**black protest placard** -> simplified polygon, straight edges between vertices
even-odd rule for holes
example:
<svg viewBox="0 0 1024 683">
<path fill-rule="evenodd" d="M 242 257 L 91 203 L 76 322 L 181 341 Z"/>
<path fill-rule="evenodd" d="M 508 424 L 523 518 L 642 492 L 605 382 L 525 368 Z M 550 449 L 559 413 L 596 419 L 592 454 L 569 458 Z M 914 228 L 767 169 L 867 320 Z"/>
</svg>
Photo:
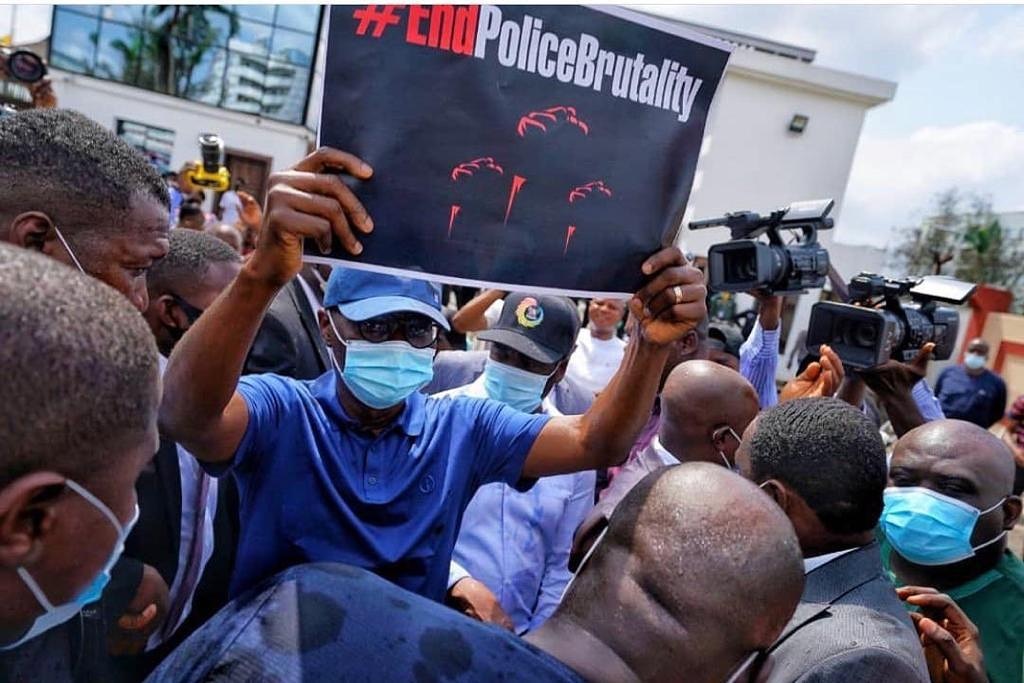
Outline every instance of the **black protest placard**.
<svg viewBox="0 0 1024 683">
<path fill-rule="evenodd" d="M 374 233 L 362 239 L 365 251 L 353 258 L 336 243 L 328 256 L 307 239 L 306 259 L 391 272 L 401 271 L 450 283 L 491 285 L 506 289 L 554 290 L 581 296 L 630 293 L 641 283 L 640 265 L 651 253 L 673 240 L 690 193 L 709 108 L 728 61 L 728 50 L 715 40 L 625 10 L 571 6 L 332 6 L 319 143 L 355 153 L 374 167 L 374 178 L 354 186 L 374 220 Z"/>
</svg>

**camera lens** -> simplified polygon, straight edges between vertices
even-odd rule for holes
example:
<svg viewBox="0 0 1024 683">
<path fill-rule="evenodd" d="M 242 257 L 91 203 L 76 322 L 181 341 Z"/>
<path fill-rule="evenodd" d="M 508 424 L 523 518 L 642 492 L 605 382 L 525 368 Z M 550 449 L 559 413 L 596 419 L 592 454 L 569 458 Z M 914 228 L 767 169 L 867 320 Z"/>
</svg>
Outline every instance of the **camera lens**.
<svg viewBox="0 0 1024 683">
<path fill-rule="evenodd" d="M 46 73 L 46 68 L 41 58 L 32 52 L 24 50 L 20 50 L 12 53 L 8 56 L 6 69 L 11 76 L 20 81 L 26 83 L 35 83 L 44 77 Z"/>
<path fill-rule="evenodd" d="M 748 251 L 744 251 L 731 254 L 731 258 L 727 258 L 726 274 L 729 282 L 744 282 L 756 280 L 757 276 L 757 270 L 756 255 L 752 250 Z"/>
<path fill-rule="evenodd" d="M 844 319 L 839 322 L 834 338 L 834 342 L 858 348 L 873 348 L 877 341 L 878 332 L 877 327 L 873 324 L 862 321 Z"/>
</svg>

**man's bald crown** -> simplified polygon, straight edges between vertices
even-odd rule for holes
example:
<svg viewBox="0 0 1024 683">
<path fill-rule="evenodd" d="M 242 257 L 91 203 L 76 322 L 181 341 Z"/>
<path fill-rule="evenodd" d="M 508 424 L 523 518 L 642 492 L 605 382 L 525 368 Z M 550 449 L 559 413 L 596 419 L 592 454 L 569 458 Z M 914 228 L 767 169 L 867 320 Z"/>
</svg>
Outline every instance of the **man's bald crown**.
<svg viewBox="0 0 1024 683">
<path fill-rule="evenodd" d="M 702 623 L 725 623 L 771 642 L 795 610 L 803 585 L 802 555 L 794 530 L 781 509 L 752 483 L 720 466 L 704 463 L 687 463 L 657 470 L 636 485 L 613 512 L 606 537 L 594 552 L 589 582 L 589 599 L 602 599 L 597 594 L 619 582 L 607 575 L 623 570 L 618 561 L 623 553 L 630 555 L 625 570 L 645 592 L 657 594 L 659 602 L 677 621 L 695 629 Z"/>
<path fill-rule="evenodd" d="M 757 413 L 759 405 L 758 396 L 752 385 L 739 373 L 722 365 L 706 360 L 691 360 L 680 364 L 670 374 L 661 393 L 661 403 L 663 415 L 674 424 L 687 431 L 687 425 L 708 426 L 736 421 L 749 421 L 751 412 Z"/>
<path fill-rule="evenodd" d="M 908 432 L 897 443 L 893 458 L 893 464 L 898 465 L 903 452 L 914 451 L 945 459 L 969 460 L 972 467 L 998 484 L 999 488 L 1009 493 L 1012 489 L 1015 473 L 1015 465 L 1013 454 L 1002 440 L 986 430 L 972 423 L 960 420 L 947 419 L 928 422 Z"/>
</svg>

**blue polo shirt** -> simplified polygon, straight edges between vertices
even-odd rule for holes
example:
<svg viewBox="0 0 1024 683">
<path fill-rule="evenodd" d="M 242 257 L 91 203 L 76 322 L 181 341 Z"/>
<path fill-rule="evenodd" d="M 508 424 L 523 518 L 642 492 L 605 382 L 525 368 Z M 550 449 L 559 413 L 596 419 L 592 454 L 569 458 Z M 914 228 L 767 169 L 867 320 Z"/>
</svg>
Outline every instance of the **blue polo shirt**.
<svg viewBox="0 0 1024 683">
<path fill-rule="evenodd" d="M 493 482 L 517 483 L 527 454 L 549 417 L 521 413 L 492 400 L 464 398 L 428 398 L 416 391 L 407 399 L 404 411 L 386 430 L 375 436 L 359 430 L 357 423 L 345 413 L 337 397 L 337 373 L 330 371 L 314 381 L 299 381 L 271 374 L 242 377 L 237 389 L 248 405 L 249 425 L 230 465 L 239 485 L 241 530 L 230 591 L 232 597 L 285 568 L 302 563 L 326 561 L 346 563 L 370 570 L 406 589 L 440 602 L 445 597 L 450 559 L 463 513 L 478 486 Z M 228 468 L 211 468 L 212 474 L 223 474 Z"/>
</svg>

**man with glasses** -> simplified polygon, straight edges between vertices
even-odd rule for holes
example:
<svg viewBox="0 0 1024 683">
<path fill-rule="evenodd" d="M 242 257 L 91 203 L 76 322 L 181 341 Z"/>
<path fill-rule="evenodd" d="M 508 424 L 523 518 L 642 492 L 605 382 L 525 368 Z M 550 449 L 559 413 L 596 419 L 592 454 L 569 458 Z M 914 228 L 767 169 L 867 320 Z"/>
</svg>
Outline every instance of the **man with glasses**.
<svg viewBox="0 0 1024 683">
<path fill-rule="evenodd" d="M 368 569 L 434 601 L 445 597 L 451 554 L 463 511 L 479 485 L 599 468 L 622 461 L 649 414 L 670 345 L 706 316 L 701 272 L 685 263 L 678 249 L 663 249 L 644 262 L 643 273 L 650 279 L 630 303 L 640 323 L 620 372 L 585 415 L 552 417 L 522 413 L 495 401 L 468 398 L 432 399 L 417 391 L 431 380 L 437 327 L 448 327 L 440 306 L 440 288 L 422 281 L 344 269 L 331 274 L 320 326 L 333 351 L 338 369 L 307 383 L 272 375 L 239 377 L 250 344 L 270 301 L 301 267 L 303 238 L 314 239 L 323 250 L 336 238 L 354 258 L 363 251 L 359 238 L 372 238 L 373 222 L 336 170 L 371 183 L 372 170 L 364 161 L 343 152 L 324 147 L 272 179 L 260 244 L 236 278 L 179 343 L 167 367 L 161 425 L 215 475 L 232 469 L 240 486 L 242 527 L 232 591 L 234 595 L 288 566 L 315 561 L 345 562 Z"/>
<path fill-rule="evenodd" d="M 748 482 L 720 467 L 694 463 L 662 469 L 635 487 L 616 512 L 606 535 L 568 590 L 551 619 L 522 639 L 502 629 L 486 626 L 356 568 L 324 562 L 293 567 L 264 582 L 259 589 L 229 604 L 166 660 L 151 680 L 192 681 L 231 678 L 230 672 L 272 672 L 279 681 L 444 681 L 452 683 L 507 681 L 538 683 L 618 683 L 624 681 L 685 681 L 689 683 L 753 683 L 764 670 L 766 652 L 793 612 L 803 584 L 799 547 L 793 529 L 779 508 Z"/>
<path fill-rule="evenodd" d="M 883 681 L 895 683 L 928 683 L 929 677 L 918 636 L 882 567 L 882 559 L 874 531 L 882 512 L 886 477 L 885 449 L 877 428 L 858 410 L 836 398 L 802 398 L 781 403 L 759 415 L 747 428 L 734 458 L 741 474 L 765 491 L 791 519 L 803 552 L 806 581 L 799 607 L 771 650 L 774 665 L 769 681 Z"/>
</svg>

